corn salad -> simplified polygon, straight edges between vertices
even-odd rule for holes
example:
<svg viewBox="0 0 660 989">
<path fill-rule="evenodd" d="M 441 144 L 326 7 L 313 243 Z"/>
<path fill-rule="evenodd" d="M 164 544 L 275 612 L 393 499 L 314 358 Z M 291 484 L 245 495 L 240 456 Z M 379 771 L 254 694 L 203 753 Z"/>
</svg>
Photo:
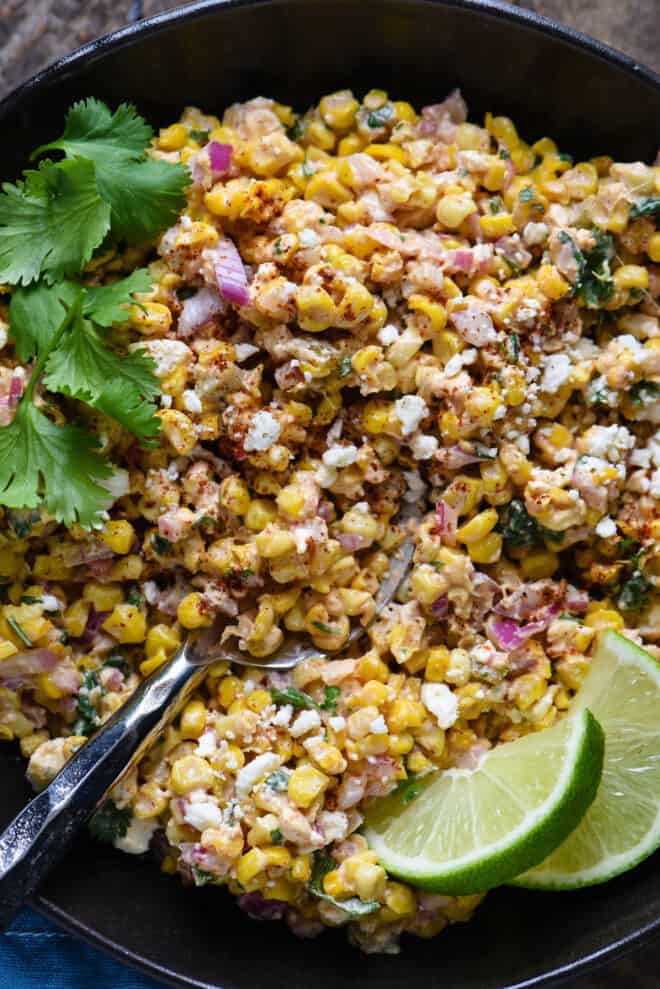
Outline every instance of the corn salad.
<svg viewBox="0 0 660 989">
<path fill-rule="evenodd" d="M 421 111 L 372 89 L 361 101 L 346 89 L 326 96 L 303 116 L 268 98 L 230 106 L 221 119 L 191 107 L 154 139 L 153 156 L 187 164 L 194 178 L 183 214 L 154 246 L 106 253 L 89 264 L 88 283 L 102 285 L 146 262 L 154 283 L 115 342 L 120 351 L 143 346 L 154 359 L 161 384 L 159 444 L 145 451 L 115 422 L 96 414 L 104 449 L 119 470 L 112 503 L 100 529 L 63 528 L 43 511 L 4 510 L 0 522 L 0 738 L 19 741 L 33 786 L 43 787 L 139 682 L 171 657 L 188 632 L 224 620 L 226 636 L 252 657 L 268 657 L 292 633 L 307 634 L 320 653 L 288 674 L 217 664 L 155 747 L 116 789 L 103 813 L 116 846 L 131 854 L 154 850 L 163 870 L 195 884 L 225 884 L 250 916 L 284 920 L 302 938 L 342 924 L 364 951 L 395 951 L 402 932 L 432 937 L 450 923 L 467 920 L 481 897 L 436 896 L 389 879 L 360 832 L 364 805 L 414 775 L 474 764 L 489 747 L 547 727 L 564 714 L 587 671 L 597 631 L 614 628 L 658 655 L 660 552 L 660 234 L 656 230 L 660 167 L 601 158 L 575 162 L 547 137 L 526 144 L 509 118 L 487 114 L 482 125 L 470 122 L 459 92 Z M 412 571 L 390 606 L 373 622 L 375 593 L 405 532 L 396 515 L 407 499 L 423 505 Z M 0 321 L 0 396 L 26 372 L 6 336 L 6 295 Z M 75 402 L 62 400 L 52 413 L 62 419 L 80 414 Z M 343 649 L 356 622 L 370 627 L 359 644 Z"/>
</svg>

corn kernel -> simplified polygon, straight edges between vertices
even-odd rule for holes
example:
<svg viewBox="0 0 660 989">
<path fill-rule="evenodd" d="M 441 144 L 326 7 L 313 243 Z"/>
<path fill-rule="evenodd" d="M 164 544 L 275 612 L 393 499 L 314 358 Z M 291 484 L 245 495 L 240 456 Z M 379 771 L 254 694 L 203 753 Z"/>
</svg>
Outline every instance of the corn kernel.
<svg viewBox="0 0 660 989">
<path fill-rule="evenodd" d="M 652 262 L 660 263 L 660 232 L 655 233 L 649 238 L 647 248 L 647 253 Z"/>
<path fill-rule="evenodd" d="M 486 237 L 497 238 L 511 234 L 516 231 L 515 224 L 511 213 L 500 213 L 495 215 L 487 214 L 479 217 L 479 224 L 482 231 Z"/>
<path fill-rule="evenodd" d="M 204 732 L 206 717 L 206 709 L 204 703 L 200 700 L 191 700 L 186 705 L 181 715 L 179 730 L 182 738 L 187 739 L 195 739 L 200 737 Z"/>
<path fill-rule="evenodd" d="M 146 636 L 146 619 L 139 609 L 129 603 L 117 604 L 103 624 L 103 628 L 116 638 L 121 644 L 133 644 L 143 642 Z"/>
<path fill-rule="evenodd" d="M 476 211 L 477 208 L 475 202 L 469 194 L 449 194 L 442 197 L 438 203 L 436 211 L 436 217 L 441 224 L 448 229 L 455 230 L 461 225 L 466 218 Z"/>
<path fill-rule="evenodd" d="M 135 539 L 135 531 L 131 523 L 125 520 L 112 520 L 106 523 L 101 534 L 101 538 L 106 545 L 115 553 L 123 555 L 128 553 Z"/>
<path fill-rule="evenodd" d="M 204 609 L 202 595 L 198 592 L 192 592 L 184 597 L 177 607 L 177 619 L 184 628 L 190 629 L 194 629 L 211 625 L 213 620 L 211 615 Z"/>
<path fill-rule="evenodd" d="M 248 489 L 244 481 L 236 475 L 231 475 L 223 480 L 220 486 L 220 500 L 222 505 L 229 511 L 239 516 L 244 516 L 248 511 L 250 504 L 250 497 Z"/>
<path fill-rule="evenodd" d="M 205 789 L 210 788 L 213 784 L 215 777 L 210 765 L 203 759 L 194 755 L 189 755 L 175 761 L 172 766 L 169 783 L 174 792 L 181 795 L 200 788 Z"/>
<path fill-rule="evenodd" d="M 629 264 L 620 266 L 612 275 L 616 288 L 623 290 L 628 290 L 633 289 L 644 290 L 648 288 L 649 282 L 648 271 L 644 266 Z"/>
<path fill-rule="evenodd" d="M 188 139 L 188 132 L 183 124 L 177 123 L 160 130 L 157 141 L 160 150 L 168 152 L 177 151 L 184 147 Z"/>
<path fill-rule="evenodd" d="M 625 623 L 620 613 L 613 609 L 601 608 L 603 609 L 595 609 L 587 614 L 584 620 L 584 624 L 589 627 L 598 630 L 611 629 L 618 631 L 624 627 Z"/>
<path fill-rule="evenodd" d="M 322 794 L 330 782 L 330 778 L 322 772 L 310 765 L 296 767 L 289 780 L 288 787 L 288 796 L 295 805 L 307 809 Z"/>
<path fill-rule="evenodd" d="M 463 525 L 457 530 L 456 535 L 457 540 L 467 544 L 471 544 L 479 541 L 485 537 L 495 526 L 499 519 L 498 513 L 493 507 L 478 514 L 468 522 Z"/>
<path fill-rule="evenodd" d="M 559 569 L 560 560 L 558 555 L 550 551 L 540 551 L 527 554 L 520 562 L 521 569 L 526 579 L 534 581 L 550 577 Z"/>
<path fill-rule="evenodd" d="M 502 547 L 502 536 L 498 533 L 492 532 L 487 535 L 478 541 L 468 545 L 468 551 L 471 561 L 482 564 L 494 563 L 500 558 Z"/>
</svg>

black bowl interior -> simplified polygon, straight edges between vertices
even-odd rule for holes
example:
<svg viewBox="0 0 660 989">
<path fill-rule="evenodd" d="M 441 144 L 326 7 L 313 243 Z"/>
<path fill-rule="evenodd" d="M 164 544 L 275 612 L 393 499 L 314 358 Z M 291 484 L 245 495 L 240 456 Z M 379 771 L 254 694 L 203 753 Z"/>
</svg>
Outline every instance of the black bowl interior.
<svg viewBox="0 0 660 989">
<path fill-rule="evenodd" d="M 264 93 L 303 108 L 326 91 L 349 86 L 361 93 L 376 85 L 417 104 L 438 100 L 459 84 L 477 116 L 487 109 L 511 115 L 529 140 L 548 134 L 575 156 L 609 153 L 622 159 L 653 159 L 659 143 L 660 81 L 625 58 L 541 20 L 497 4 L 463 0 L 241 0 L 204 3 L 119 33 L 114 40 L 93 44 L 23 87 L 0 106 L 3 141 L 3 178 L 15 178 L 32 148 L 59 133 L 65 108 L 75 100 L 92 94 L 112 103 L 130 99 L 155 123 L 169 121 L 186 102 L 217 112 L 233 101 Z M 68 927 L 151 972 L 182 986 L 288 989 L 292 981 L 338 989 L 357 979 L 364 989 L 397 989 L 405 982 L 409 989 L 492 989 L 552 982 L 648 938 L 660 921 L 660 857 L 602 888 L 562 896 L 501 889 L 489 897 L 472 924 L 456 927 L 433 942 L 408 940 L 400 957 L 361 956 L 335 931 L 314 942 L 297 942 L 281 925 L 249 923 L 223 893 L 208 888 L 189 893 L 144 861 L 81 840 L 47 884 L 36 904 Z M 0 825 L 7 822 L 29 795 L 17 753 L 5 746 L 0 754 L 3 798 Z"/>
</svg>

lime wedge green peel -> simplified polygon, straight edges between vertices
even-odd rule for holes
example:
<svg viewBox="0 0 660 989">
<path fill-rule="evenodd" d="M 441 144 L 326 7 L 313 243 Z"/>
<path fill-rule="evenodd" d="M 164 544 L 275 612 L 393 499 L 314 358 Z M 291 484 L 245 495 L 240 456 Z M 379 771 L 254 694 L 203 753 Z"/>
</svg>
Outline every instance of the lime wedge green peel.
<svg viewBox="0 0 660 989">
<path fill-rule="evenodd" d="M 551 728 L 494 748 L 474 770 L 450 769 L 432 777 L 421 793 L 408 804 L 397 794 L 375 803 L 366 816 L 365 836 L 388 872 L 425 889 L 454 895 L 481 892 L 508 881 L 545 859 L 576 827 L 594 799 L 602 771 L 604 744 L 603 732 L 591 712 L 584 708 L 573 717 L 564 719 Z"/>
<path fill-rule="evenodd" d="M 543 863 L 517 880 L 515 884 L 537 889 L 566 890 L 602 883 L 630 869 L 647 857 L 660 846 L 660 664 L 649 654 L 618 634 L 609 631 L 602 634 L 589 672 L 576 698 L 574 710 L 590 708 L 604 727 L 606 739 L 603 775 L 596 799 L 576 831 Z"/>
</svg>

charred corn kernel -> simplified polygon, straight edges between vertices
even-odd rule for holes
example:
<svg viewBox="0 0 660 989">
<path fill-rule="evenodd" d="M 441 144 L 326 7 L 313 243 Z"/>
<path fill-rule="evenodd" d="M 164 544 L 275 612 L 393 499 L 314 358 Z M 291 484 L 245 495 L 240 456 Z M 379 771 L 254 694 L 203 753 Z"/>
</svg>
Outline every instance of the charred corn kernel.
<svg viewBox="0 0 660 989">
<path fill-rule="evenodd" d="M 247 697 L 246 702 L 248 709 L 256 713 L 261 713 L 268 705 L 272 703 L 272 699 L 269 691 L 262 689 L 252 691 Z"/>
<path fill-rule="evenodd" d="M 252 499 L 245 515 L 245 525 L 254 532 L 260 532 L 277 518 L 277 509 L 272 501 L 265 499 Z"/>
<path fill-rule="evenodd" d="M 620 613 L 613 609 L 604 608 L 591 611 L 586 616 L 584 620 L 585 625 L 596 630 L 612 629 L 617 631 L 623 628 L 625 624 L 624 620 Z"/>
<path fill-rule="evenodd" d="M 469 544 L 475 543 L 483 539 L 495 526 L 499 519 L 498 512 L 493 508 L 489 508 L 481 512 L 465 524 L 458 528 L 456 535 L 457 540 L 464 543 Z"/>
<path fill-rule="evenodd" d="M 192 592 L 184 597 L 177 607 L 177 618 L 179 622 L 184 628 L 193 629 L 208 626 L 212 624 L 212 617 L 204 607 L 202 595 L 198 592 Z"/>
<path fill-rule="evenodd" d="M 220 489 L 220 500 L 222 505 L 229 511 L 236 515 L 243 516 L 247 513 L 250 505 L 250 497 L 248 488 L 244 481 L 236 475 L 230 475 L 221 482 Z"/>
<path fill-rule="evenodd" d="M 466 398 L 465 404 L 467 412 L 477 425 L 483 428 L 490 425 L 502 403 L 500 395 L 496 393 L 492 386 L 479 386 L 471 389 Z"/>
<path fill-rule="evenodd" d="M 660 263 L 660 232 L 652 234 L 648 241 L 647 254 L 651 260 L 656 263 Z"/>
<path fill-rule="evenodd" d="M 123 603 L 115 606 L 112 612 L 103 624 L 103 628 L 116 638 L 121 644 L 136 644 L 144 641 L 146 636 L 146 619 L 136 606 L 127 603 Z"/>
<path fill-rule="evenodd" d="M 172 325 L 172 314 L 168 307 L 161 303 L 147 301 L 131 307 L 130 312 L 130 323 L 133 328 L 144 335 L 165 335 Z"/>
<path fill-rule="evenodd" d="M 498 460 L 481 464 L 480 469 L 484 495 L 495 504 L 501 504 L 502 502 L 498 500 L 498 496 L 505 491 L 508 483 L 508 475 L 502 463 Z"/>
<path fill-rule="evenodd" d="M 559 569 L 560 560 L 558 555 L 550 551 L 540 551 L 526 554 L 520 562 L 520 566 L 524 576 L 528 580 L 534 581 L 550 577 Z"/>
<path fill-rule="evenodd" d="M 468 545 L 468 551 L 471 561 L 482 564 L 487 564 L 496 562 L 501 557 L 502 543 L 502 536 L 498 533 L 492 532 L 481 539 Z"/>
<path fill-rule="evenodd" d="M 386 906 L 395 914 L 399 917 L 413 914 L 416 910 L 417 904 L 414 892 L 411 888 L 401 883 L 390 881 L 385 885 L 384 896 Z"/>
<path fill-rule="evenodd" d="M 75 638 L 82 636 L 86 626 L 91 607 L 91 603 L 79 598 L 70 605 L 64 612 L 62 619 L 62 624 L 69 635 Z"/>
<path fill-rule="evenodd" d="M 98 612 L 108 611 L 112 609 L 124 599 L 124 593 L 122 587 L 117 584 L 103 584 L 96 582 L 88 582 L 83 589 L 83 600 L 90 602 Z"/>
<path fill-rule="evenodd" d="M 506 236 L 515 232 L 515 225 L 511 213 L 500 213 L 495 215 L 485 214 L 479 218 L 479 224 L 481 229 L 485 236 L 495 238 Z"/>
<path fill-rule="evenodd" d="M 267 868 L 268 864 L 267 856 L 260 848 L 252 848 L 240 858 L 236 868 L 236 876 L 239 883 L 245 887 L 250 883 L 262 872 Z"/>
<path fill-rule="evenodd" d="M 598 174 L 594 164 L 587 162 L 582 162 L 577 164 L 574 168 L 565 173 L 564 178 L 564 183 L 569 195 L 573 199 L 581 200 L 597 192 L 598 186 Z"/>
<path fill-rule="evenodd" d="M 450 658 L 449 650 L 444 646 L 435 646 L 430 649 L 427 660 L 424 675 L 426 680 L 432 682 L 443 682 L 449 668 Z"/>
<path fill-rule="evenodd" d="M 570 290 L 571 286 L 563 277 L 555 266 L 550 264 L 542 264 L 535 275 L 540 288 L 544 295 L 550 300 L 555 301 L 563 297 Z"/>
<path fill-rule="evenodd" d="M 461 435 L 460 423 L 457 415 L 454 412 L 446 411 L 440 414 L 439 423 L 439 428 L 441 434 L 445 440 L 453 441 L 459 439 Z"/>
<path fill-rule="evenodd" d="M 408 298 L 408 305 L 411 310 L 422 313 L 428 318 L 429 326 L 430 330 L 434 333 L 438 333 L 443 330 L 446 324 L 446 310 L 440 303 L 434 302 L 424 295 L 414 294 Z"/>
<path fill-rule="evenodd" d="M 147 657 L 151 658 L 162 649 L 168 655 L 172 654 L 179 646 L 181 642 L 180 636 L 174 627 L 160 623 L 150 627 L 146 637 L 145 649 Z"/>
<path fill-rule="evenodd" d="M 174 792 L 181 795 L 196 789 L 207 789 L 213 785 L 215 777 L 211 766 L 203 759 L 194 755 L 188 755 L 175 761 L 172 766 L 170 775 L 169 784 Z"/>
<path fill-rule="evenodd" d="M 363 150 L 369 155 L 377 160 L 385 161 L 390 160 L 395 160 L 405 165 L 407 161 L 407 156 L 405 150 L 400 146 L 393 144 L 371 143 Z"/>
<path fill-rule="evenodd" d="M 184 147 L 188 139 L 188 132 L 183 124 L 177 123 L 165 128 L 161 129 L 158 136 L 157 143 L 160 150 L 168 152 L 179 150 Z"/>
<path fill-rule="evenodd" d="M 186 705 L 181 715 L 179 730 L 182 738 L 187 739 L 195 739 L 200 737 L 204 731 L 206 718 L 206 709 L 204 703 L 200 700 L 191 700 Z"/>
<path fill-rule="evenodd" d="M 297 519 L 301 518 L 304 512 L 305 506 L 305 500 L 303 492 L 297 485 L 291 484 L 281 489 L 276 500 L 279 509 L 292 518 Z"/>
<path fill-rule="evenodd" d="M 292 860 L 291 871 L 291 876 L 296 882 L 307 883 L 311 877 L 312 871 L 310 854 L 302 854 L 297 856 Z"/>
<path fill-rule="evenodd" d="M 147 677 L 156 669 L 163 665 L 168 659 L 168 657 L 164 650 L 160 649 L 154 653 L 151 657 L 140 664 L 140 672 L 143 677 Z"/>
<path fill-rule="evenodd" d="M 128 553 L 135 539 L 135 531 L 131 523 L 125 520 L 112 520 L 106 523 L 101 533 L 101 538 L 106 545 L 115 553 L 123 555 Z"/>
<path fill-rule="evenodd" d="M 175 451 L 182 456 L 190 453 L 197 443 L 197 438 L 193 424 L 187 415 L 174 409 L 164 409 L 157 413 L 160 419 L 163 434 Z"/>
<path fill-rule="evenodd" d="M 326 290 L 316 286 L 308 285 L 300 285 L 296 291 L 296 303 L 298 315 L 298 320 L 302 329 L 311 332 L 319 332 L 334 324 L 337 313 L 336 308 L 332 298 Z"/>
<path fill-rule="evenodd" d="M 477 210 L 476 204 L 469 194 L 456 193 L 443 196 L 438 203 L 436 210 L 436 218 L 446 228 L 452 230 L 458 229 L 465 219 Z"/>
<path fill-rule="evenodd" d="M 304 765 L 296 768 L 289 779 L 288 788 L 289 799 L 297 806 L 306 809 L 324 792 L 330 782 L 330 778 L 325 774 L 311 765 Z"/>
<path fill-rule="evenodd" d="M 622 266 L 615 271 L 612 277 L 615 284 L 616 288 L 623 290 L 637 289 L 644 290 L 648 288 L 649 282 L 648 270 L 644 267 L 639 265 L 630 264 Z"/>
</svg>

